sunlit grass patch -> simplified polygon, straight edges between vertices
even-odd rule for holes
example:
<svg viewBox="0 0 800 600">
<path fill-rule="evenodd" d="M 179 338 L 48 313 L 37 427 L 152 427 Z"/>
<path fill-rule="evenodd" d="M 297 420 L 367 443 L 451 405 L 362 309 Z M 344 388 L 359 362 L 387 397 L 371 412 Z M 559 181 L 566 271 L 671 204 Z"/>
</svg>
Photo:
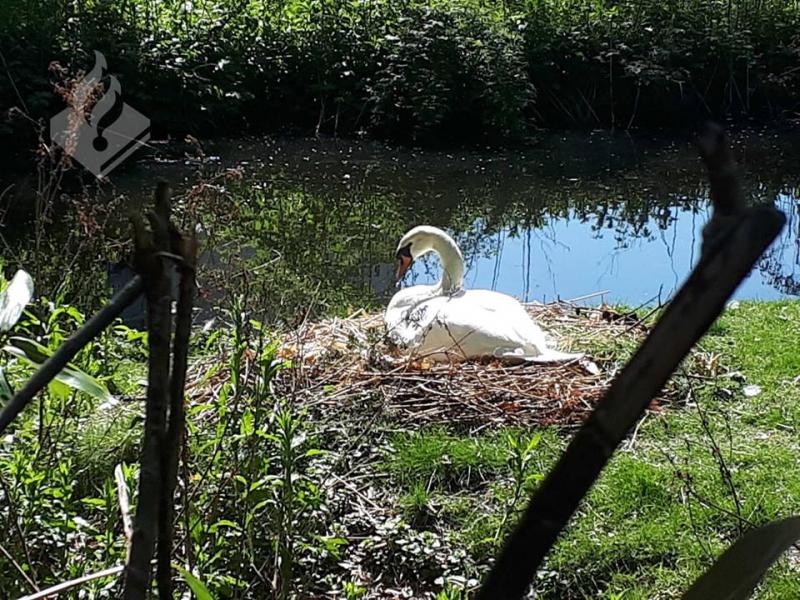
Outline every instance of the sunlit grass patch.
<svg viewBox="0 0 800 600">
<path fill-rule="evenodd" d="M 442 429 L 433 428 L 411 433 L 398 434 L 393 440 L 391 454 L 387 459 L 387 469 L 401 484 L 412 487 L 423 482 L 429 487 L 448 488 L 472 488 L 482 485 L 490 478 L 500 475 L 506 463 L 505 447 L 501 439 L 495 436 L 478 438 L 464 437 L 448 433 Z"/>
<path fill-rule="evenodd" d="M 452 433 L 440 428 L 432 427 L 417 432 L 397 434 L 392 440 L 391 453 L 387 456 L 386 469 L 403 486 L 411 486 L 424 481 L 429 488 L 444 489 L 480 489 L 489 481 L 510 476 L 509 461 L 512 455 L 511 438 L 519 438 L 527 443 L 536 433 L 532 430 L 509 429 L 473 435 Z M 538 472 L 542 465 L 551 461 L 553 456 L 552 445 L 559 445 L 553 433 L 535 448 L 535 457 L 530 466 L 530 472 Z"/>
</svg>

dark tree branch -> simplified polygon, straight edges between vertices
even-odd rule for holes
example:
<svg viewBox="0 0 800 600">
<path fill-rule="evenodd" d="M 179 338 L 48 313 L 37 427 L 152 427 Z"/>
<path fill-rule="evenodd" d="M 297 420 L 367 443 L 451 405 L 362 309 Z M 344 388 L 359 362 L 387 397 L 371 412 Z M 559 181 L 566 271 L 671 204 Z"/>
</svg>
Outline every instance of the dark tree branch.
<svg viewBox="0 0 800 600">
<path fill-rule="evenodd" d="M 710 187 L 710 197 L 714 211 L 712 217 L 703 229 L 703 253 L 711 246 L 725 230 L 730 229 L 735 218 L 744 211 L 746 204 L 745 197 L 738 174 L 739 169 L 729 146 L 727 138 L 721 126 L 715 123 L 708 123 L 696 142 L 699 151 L 708 172 Z"/>
<path fill-rule="evenodd" d="M 784 225 L 786 217 L 773 207 L 760 207 L 744 210 L 736 174 L 731 168 L 729 151 L 724 147 L 724 136 L 715 135 L 704 151 L 704 158 L 709 166 L 715 210 L 713 219 L 721 216 L 726 218 L 713 233 L 713 244 L 706 244 L 700 261 L 648 337 L 614 382 L 604 397 L 571 442 L 559 461 L 538 488 L 515 530 L 508 539 L 478 596 L 478 600 L 518 600 L 526 592 L 543 560 L 620 443 L 679 364 L 724 309 L 725 303 Z"/>
<path fill-rule="evenodd" d="M 156 212 L 147 215 L 153 230 L 149 233 L 140 219 L 134 219 L 136 247 L 135 266 L 144 280 L 148 309 L 149 365 L 145 429 L 141 460 L 137 508 L 128 564 L 126 568 L 124 596 L 125 600 L 144 600 L 149 590 L 152 575 L 151 562 L 157 538 L 162 481 L 162 454 L 166 429 L 166 417 L 170 369 L 171 305 L 170 288 L 163 253 L 169 252 L 168 220 L 169 216 L 169 187 L 164 183 L 159 183 L 156 192 Z"/>
<path fill-rule="evenodd" d="M 171 225 L 170 230 L 171 250 L 182 259 L 178 264 L 180 282 L 175 332 L 173 344 L 173 357 L 169 396 L 169 424 L 162 456 L 162 490 L 159 531 L 157 570 L 157 582 L 160 598 L 172 598 L 173 594 L 171 558 L 173 550 L 174 530 L 174 498 L 177 481 L 180 450 L 184 441 L 185 427 L 184 393 L 192 318 L 192 308 L 195 292 L 195 272 L 197 248 L 195 236 L 185 237 Z"/>
</svg>

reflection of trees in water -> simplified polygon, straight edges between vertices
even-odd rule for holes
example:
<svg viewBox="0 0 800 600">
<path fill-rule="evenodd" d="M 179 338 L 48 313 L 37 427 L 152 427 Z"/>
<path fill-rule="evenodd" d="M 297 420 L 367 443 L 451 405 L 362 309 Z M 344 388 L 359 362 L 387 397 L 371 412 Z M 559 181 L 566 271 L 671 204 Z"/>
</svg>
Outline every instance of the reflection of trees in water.
<svg viewBox="0 0 800 600">
<path fill-rule="evenodd" d="M 776 204 L 786 215 L 787 223 L 778 240 L 767 250 L 758 263 L 758 267 L 767 283 L 784 294 L 800 296 L 800 275 L 797 271 L 800 264 L 800 197 L 796 188 L 778 196 Z"/>
<path fill-rule="evenodd" d="M 618 250 L 625 250 L 635 241 L 663 238 L 670 260 L 675 252 L 677 219 L 694 215 L 700 224 L 708 216 L 708 188 L 703 181 L 672 181 L 670 194 L 654 194 L 646 181 L 622 182 L 616 189 L 590 182 L 567 190 L 550 190 L 550 206 L 544 203 L 517 201 L 505 204 L 502 211 L 487 209 L 488 219 L 478 218 L 471 229 L 461 235 L 459 239 L 468 261 L 475 261 L 478 256 L 495 259 L 493 286 L 498 276 L 505 238 L 523 238 L 523 272 L 526 298 L 529 291 L 531 230 L 546 230 L 547 223 L 555 219 L 573 220 L 589 225 L 596 236 L 612 235 Z M 758 265 L 766 283 L 786 295 L 800 295 L 800 207 L 800 188 L 759 183 L 751 187 L 751 204 L 774 203 L 787 215 L 787 226 L 778 240 L 771 246 Z M 673 232 L 670 240 L 663 234 L 671 228 Z M 552 243 L 558 243 L 557 239 L 545 236 Z"/>
<path fill-rule="evenodd" d="M 707 184 L 699 163 L 673 159 L 674 148 L 667 154 L 621 170 L 593 172 L 590 178 L 579 179 L 557 174 L 549 177 L 546 166 L 534 172 L 505 163 L 485 168 L 462 168 L 460 163 L 418 165 L 419 170 L 401 168 L 395 160 L 370 164 L 359 172 L 353 165 L 326 164 L 324 173 L 297 179 L 292 166 L 266 174 L 273 181 L 262 191 L 245 187 L 241 192 L 249 209 L 231 222 L 227 232 L 234 238 L 246 236 L 258 241 L 260 261 L 278 255 L 282 258 L 264 277 L 272 287 L 268 294 L 278 306 L 300 308 L 315 294 L 321 309 L 363 305 L 378 292 L 391 293 L 391 265 L 397 240 L 411 226 L 426 223 L 453 231 L 470 267 L 478 258 L 494 258 L 493 285 L 498 280 L 505 241 L 510 237 L 523 237 L 523 287 L 527 296 L 530 286 L 531 254 L 544 252 L 543 246 L 561 243 L 548 227 L 560 219 L 588 224 L 596 237 L 612 236 L 621 251 L 635 240 L 663 238 L 669 257 L 674 250 L 677 219 L 692 215 L 699 225 L 707 214 Z M 760 266 L 770 284 L 789 293 L 798 293 L 793 271 L 784 273 L 786 249 L 793 249 L 792 264 L 797 264 L 798 221 L 795 204 L 786 197 L 784 211 L 791 204 L 793 220 L 784 235 L 765 257 Z M 780 190 L 780 173 L 750 185 L 754 201 L 773 201 Z M 423 261 L 420 277 L 430 277 L 438 267 L 434 261 Z"/>
</svg>

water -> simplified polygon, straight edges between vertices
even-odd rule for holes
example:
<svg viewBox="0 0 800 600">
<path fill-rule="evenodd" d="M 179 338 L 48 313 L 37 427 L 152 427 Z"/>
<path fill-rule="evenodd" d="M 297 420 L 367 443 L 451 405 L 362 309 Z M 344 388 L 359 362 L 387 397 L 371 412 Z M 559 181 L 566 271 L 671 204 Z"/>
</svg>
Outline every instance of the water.
<svg viewBox="0 0 800 600">
<path fill-rule="evenodd" d="M 702 228 L 712 212 L 704 201 L 693 208 L 677 208 L 672 222 L 663 229 L 656 219 L 648 219 L 646 225 L 651 234 L 621 238 L 608 229 L 597 229 L 595 224 L 572 215 L 552 220 L 546 227 L 528 229 L 512 237 L 506 230 L 495 236 L 493 251 L 469 257 L 469 270 L 466 280 L 467 287 L 499 289 L 525 300 L 574 299 L 601 291 L 600 297 L 632 306 L 667 299 L 683 282 L 699 256 Z M 763 261 L 741 285 L 735 294 L 735 298 L 769 300 L 790 297 L 798 292 L 791 284 L 798 279 L 798 257 L 797 232 L 785 236 L 771 249 L 772 262 Z M 794 210 L 796 202 L 793 197 L 781 195 L 777 204 L 785 211 Z M 789 278 L 790 285 L 776 283 L 776 277 Z M 430 282 L 433 278 L 429 271 L 419 281 Z M 474 227 L 479 231 L 482 224 L 478 220 Z"/>
<path fill-rule="evenodd" d="M 265 280 L 273 278 L 274 297 L 284 306 L 301 306 L 311 298 L 329 308 L 337 302 L 385 301 L 394 290 L 392 278 L 394 249 L 399 236 L 412 225 L 433 224 L 449 230 L 459 241 L 467 263 L 466 286 L 499 290 L 526 300 L 572 299 L 603 292 L 592 299 L 636 306 L 667 299 L 684 280 L 699 256 L 702 227 L 710 216 L 706 175 L 693 147 L 682 140 L 596 133 L 587 135 L 547 135 L 523 151 L 418 152 L 369 143 L 305 140 L 222 141 L 206 145 L 206 170 L 243 167 L 245 175 L 235 186 L 237 201 L 249 207 L 238 220 L 226 220 L 225 211 L 205 220 L 205 227 L 226 232 L 221 238 L 246 251 L 249 260 L 228 268 L 246 271 L 258 261 Z M 746 173 L 746 190 L 752 202 L 774 202 L 787 214 L 788 226 L 735 295 L 740 299 L 776 299 L 800 295 L 800 134 L 752 133 L 735 137 L 733 145 Z M 194 177 L 190 162 L 157 160 L 145 163 L 118 178 L 119 189 L 133 191 L 157 176 L 191 184 Z M 406 283 L 428 283 L 439 278 L 435 259 L 418 262 Z"/>
</svg>

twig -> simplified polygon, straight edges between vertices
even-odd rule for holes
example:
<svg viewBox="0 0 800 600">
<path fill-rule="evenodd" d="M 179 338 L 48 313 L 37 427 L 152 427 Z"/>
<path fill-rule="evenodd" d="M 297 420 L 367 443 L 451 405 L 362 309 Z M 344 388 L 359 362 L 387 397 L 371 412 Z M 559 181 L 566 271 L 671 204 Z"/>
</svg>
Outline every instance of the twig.
<svg viewBox="0 0 800 600">
<path fill-rule="evenodd" d="M 593 293 L 562 301 L 569 304 L 594 298 L 600 296 L 604 296 L 608 294 L 610 290 L 602 290 Z"/>
<path fill-rule="evenodd" d="M 9 517 L 12 521 L 20 543 L 25 554 L 25 558 L 31 571 L 31 577 L 35 587 L 37 583 L 36 571 L 26 539 L 20 524 L 20 517 L 12 498 L 9 487 L 4 478 L 0 474 L 0 486 L 2 486 L 7 504 L 9 508 Z"/>
<path fill-rule="evenodd" d="M 699 400 L 694 393 L 693 385 L 691 380 L 687 379 L 691 395 L 695 397 L 695 406 L 700 419 L 702 429 L 710 444 L 711 453 L 717 464 L 721 479 L 730 493 L 734 503 L 739 526 L 739 534 L 744 533 L 740 525 L 742 519 L 742 507 L 738 492 L 735 485 L 732 474 L 722 454 L 722 452 L 711 430 L 711 426 L 708 417 Z"/>
<path fill-rule="evenodd" d="M 36 584 L 8 551 L 1 543 L 0 545 L 0 551 L 12 564 L 22 576 L 34 591 L 38 592 L 39 588 Z"/>
<path fill-rule="evenodd" d="M 94 580 L 119 574 L 123 572 L 125 568 L 123 564 L 91 574 L 61 583 L 36 593 L 19 598 L 18 600 L 39 600 L 54 597 L 61 593 Z"/>
<path fill-rule="evenodd" d="M 45 361 L 28 381 L 14 396 L 0 413 L 0 435 L 4 432 L 8 426 L 25 407 L 31 402 L 38 392 L 45 388 L 50 382 L 75 356 L 83 348 L 115 320 L 129 304 L 137 298 L 143 289 L 143 279 L 137 275 L 82 327 L 69 338 L 62 345 L 50 358 Z"/>
<path fill-rule="evenodd" d="M 130 555 L 130 546 L 133 533 L 133 528 L 130 510 L 129 491 L 125 479 L 121 463 L 115 466 L 114 474 L 117 488 L 118 498 L 124 534 L 126 539 L 127 555 Z"/>
</svg>

